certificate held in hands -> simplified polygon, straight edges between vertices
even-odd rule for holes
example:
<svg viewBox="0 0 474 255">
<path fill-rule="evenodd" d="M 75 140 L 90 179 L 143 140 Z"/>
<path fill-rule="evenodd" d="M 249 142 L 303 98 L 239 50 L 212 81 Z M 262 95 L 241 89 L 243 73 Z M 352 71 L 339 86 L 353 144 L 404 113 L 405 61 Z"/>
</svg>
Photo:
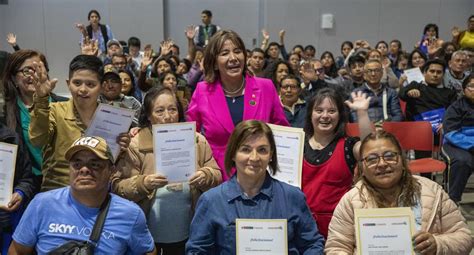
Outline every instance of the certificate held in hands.
<svg viewBox="0 0 474 255">
<path fill-rule="evenodd" d="M 185 182 L 196 172 L 196 127 L 195 122 L 181 122 L 183 123 L 161 124 L 153 125 L 152 130 L 156 172 L 167 177 L 169 183 Z"/>
<path fill-rule="evenodd" d="M 287 127 L 269 124 L 270 128 L 272 129 L 277 149 L 277 154 L 280 171 L 275 174 L 274 178 L 282 182 L 301 188 L 303 158 L 304 140 L 305 134 L 302 128 Z"/>
<path fill-rule="evenodd" d="M 355 219 L 356 237 L 358 250 L 358 254 L 371 254 L 390 255 L 394 254 L 401 255 L 408 255 L 415 254 L 413 248 L 412 239 L 415 229 L 414 217 L 413 213 L 409 207 L 402 207 L 398 208 L 387 208 L 365 209 L 355 209 Z"/>
<path fill-rule="evenodd" d="M 287 226 L 287 219 L 235 219 L 236 227 L 236 254 L 239 255 L 288 255 Z"/>
<path fill-rule="evenodd" d="M 120 152 L 120 146 L 117 142 L 117 137 L 122 133 L 127 133 L 132 123 L 135 111 L 125 108 L 121 108 L 106 104 L 99 104 L 94 114 L 93 118 L 91 122 L 85 133 L 86 136 L 96 136 L 101 137 L 105 139 L 111 150 L 114 157 L 114 161 L 116 160 Z"/>
<path fill-rule="evenodd" d="M 0 143 L 0 206 L 6 206 L 10 202 L 13 190 L 13 184 L 15 171 L 17 152 L 17 145 L 5 143 Z"/>
</svg>

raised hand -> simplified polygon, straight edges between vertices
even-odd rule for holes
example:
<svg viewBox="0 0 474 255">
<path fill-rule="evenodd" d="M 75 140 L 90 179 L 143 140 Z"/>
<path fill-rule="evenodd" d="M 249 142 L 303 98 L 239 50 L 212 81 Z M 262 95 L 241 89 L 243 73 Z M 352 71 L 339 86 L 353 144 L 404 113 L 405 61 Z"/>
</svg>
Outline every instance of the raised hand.
<svg viewBox="0 0 474 255">
<path fill-rule="evenodd" d="M 314 69 L 313 65 L 309 62 L 305 62 L 303 65 L 303 70 L 301 73 L 303 79 L 311 81 L 317 80 L 317 75 L 315 70 Z"/>
<path fill-rule="evenodd" d="M 85 36 L 83 42 L 81 46 L 81 53 L 85 55 L 88 55 L 97 56 L 98 54 L 99 49 L 98 40 L 89 40 L 91 39 L 87 36 Z"/>
<path fill-rule="evenodd" d="M 345 101 L 346 105 L 352 110 L 356 111 L 363 110 L 367 110 L 369 107 L 371 97 L 367 97 L 367 95 L 361 91 L 356 91 L 358 92 L 353 92 L 351 93 L 352 101 L 348 100 Z"/>
<path fill-rule="evenodd" d="M 161 56 L 165 56 L 169 54 L 170 51 L 171 53 L 171 48 L 174 44 L 174 43 L 172 39 L 168 39 L 160 43 L 161 51 Z"/>
<path fill-rule="evenodd" d="M 54 89 L 58 79 L 55 79 L 49 80 L 47 72 L 43 62 L 33 62 L 33 68 L 30 75 L 32 75 L 34 82 L 35 92 L 38 97 L 44 97 L 49 96 L 53 89 Z"/>
<path fill-rule="evenodd" d="M 286 31 L 284 30 L 280 30 L 279 32 L 279 36 L 280 38 L 284 38 L 285 36 Z"/>
<path fill-rule="evenodd" d="M 265 40 L 269 40 L 270 36 L 270 35 L 267 31 L 266 29 L 262 29 L 262 35 L 264 39 Z"/>
<path fill-rule="evenodd" d="M 8 44 L 9 44 L 13 47 L 17 45 L 16 35 L 12 33 L 8 33 L 7 36 L 7 40 Z"/>
<path fill-rule="evenodd" d="M 459 28 L 455 26 L 455 28 L 454 26 L 451 30 L 452 37 L 455 38 L 459 37 L 460 33 L 460 32 Z"/>
<path fill-rule="evenodd" d="M 151 64 L 153 60 L 152 55 L 152 53 L 151 44 L 150 47 L 145 47 L 144 56 L 142 59 L 141 66 L 141 68 L 142 72 L 146 72 L 147 67 Z"/>
<path fill-rule="evenodd" d="M 205 68 L 204 70 L 203 58 L 202 58 L 198 60 L 197 61 L 198 65 L 199 63 L 199 68 L 201 72 L 204 72 Z"/>
<path fill-rule="evenodd" d="M 84 24 L 80 23 L 76 23 L 75 26 L 81 33 L 82 34 L 85 36 L 87 35 L 87 32 L 85 27 Z"/>
<path fill-rule="evenodd" d="M 185 29 L 185 33 L 186 37 L 190 40 L 194 39 L 196 31 L 196 27 L 195 25 L 191 25 L 189 26 Z"/>
</svg>

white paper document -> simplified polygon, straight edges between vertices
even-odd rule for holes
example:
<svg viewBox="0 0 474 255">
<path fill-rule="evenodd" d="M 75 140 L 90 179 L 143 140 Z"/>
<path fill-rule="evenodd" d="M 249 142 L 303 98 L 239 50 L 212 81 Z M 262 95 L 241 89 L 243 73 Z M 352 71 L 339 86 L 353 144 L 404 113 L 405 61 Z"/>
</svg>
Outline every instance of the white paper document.
<svg viewBox="0 0 474 255">
<path fill-rule="evenodd" d="M 304 140 L 305 135 L 303 129 L 299 128 L 287 127 L 269 124 L 272 130 L 277 148 L 277 155 L 280 171 L 273 177 L 278 180 L 297 187 L 301 188 L 301 182 L 303 158 Z"/>
<path fill-rule="evenodd" d="M 105 139 L 114 157 L 114 161 L 116 160 L 120 152 L 120 146 L 117 142 L 117 138 L 119 134 L 128 132 L 134 117 L 135 111 L 129 109 L 116 107 L 106 104 L 99 104 L 95 112 L 92 120 L 90 125 L 84 134 L 87 136 L 96 136 L 101 137 Z"/>
<path fill-rule="evenodd" d="M 161 124 L 153 125 L 153 140 L 156 172 L 160 174 L 165 175 L 170 183 L 177 182 L 186 182 L 196 171 L 196 129 L 195 122 L 185 122 L 183 123 Z"/>
<path fill-rule="evenodd" d="M 287 231 L 287 219 L 236 219 L 236 255 L 284 255 L 288 254 Z"/>
<path fill-rule="evenodd" d="M 409 85 L 412 81 L 420 82 L 424 81 L 424 76 L 421 71 L 420 68 L 417 67 L 413 68 L 404 70 L 404 73 L 407 77 L 407 81 Z"/>
<path fill-rule="evenodd" d="M 356 238 L 357 240 L 358 254 L 367 254 L 390 255 L 396 254 L 399 255 L 410 255 L 414 254 L 412 242 L 412 236 L 414 233 L 414 218 L 413 213 L 410 208 L 406 207 L 400 208 L 363 209 L 355 209 Z"/>
<path fill-rule="evenodd" d="M 17 145 L 5 143 L 0 143 L 0 205 L 5 206 L 9 203 L 12 195 L 13 189 L 13 183 L 15 171 L 17 152 Z"/>
</svg>

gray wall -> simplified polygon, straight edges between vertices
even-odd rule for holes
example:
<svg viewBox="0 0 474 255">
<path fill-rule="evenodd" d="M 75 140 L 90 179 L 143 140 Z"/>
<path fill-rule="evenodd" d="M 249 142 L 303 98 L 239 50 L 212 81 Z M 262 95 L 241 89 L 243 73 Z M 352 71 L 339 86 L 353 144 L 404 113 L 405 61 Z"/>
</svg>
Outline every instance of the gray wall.
<svg viewBox="0 0 474 255">
<path fill-rule="evenodd" d="M 338 56 L 340 44 L 345 40 L 367 39 L 374 45 L 379 39 L 390 40 L 396 38 L 400 39 L 406 49 L 411 49 L 416 41 L 420 38 L 424 25 L 431 22 L 439 24 L 441 38 L 450 39 L 450 27 L 455 25 L 465 28 L 468 15 L 474 14 L 474 0 L 239 0 L 59 0 L 11 0 L 8 5 L 0 5 L 0 50 L 12 51 L 5 41 L 6 32 L 16 32 L 21 48 L 35 48 L 45 53 L 50 63 L 51 76 L 61 79 L 57 89 L 58 93 L 68 93 L 64 81 L 67 77 L 68 62 L 78 53 L 79 32 L 74 28 L 74 23 L 79 22 L 87 23 L 87 14 L 90 9 L 97 9 L 101 14 L 103 23 L 109 24 L 118 39 L 125 40 L 132 35 L 141 38 L 143 43 L 151 43 L 156 47 L 164 37 L 172 37 L 181 47 L 183 57 L 186 51 L 186 41 L 183 29 L 190 24 L 200 24 L 200 11 L 207 8 L 213 11 L 215 24 L 238 31 L 249 48 L 253 47 L 254 39 L 259 43 L 261 39 L 260 30 L 265 27 L 271 33 L 271 40 L 278 40 L 278 31 L 284 28 L 287 32 L 286 44 L 289 51 L 294 44 L 314 44 L 319 54 L 328 49 Z M 334 14 L 335 26 L 330 30 L 321 29 L 321 16 L 324 12 Z"/>
</svg>

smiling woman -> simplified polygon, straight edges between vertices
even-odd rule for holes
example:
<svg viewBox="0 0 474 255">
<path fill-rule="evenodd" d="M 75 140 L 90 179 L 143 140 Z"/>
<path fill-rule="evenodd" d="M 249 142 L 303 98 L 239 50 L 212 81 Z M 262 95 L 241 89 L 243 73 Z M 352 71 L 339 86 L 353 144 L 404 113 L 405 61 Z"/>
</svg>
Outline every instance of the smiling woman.
<svg viewBox="0 0 474 255">
<path fill-rule="evenodd" d="M 472 248 L 472 241 L 471 234 L 460 212 L 455 204 L 437 183 L 423 177 L 413 176 L 410 171 L 400 145 L 394 136 L 384 131 L 376 131 L 365 138 L 360 146 L 360 152 L 362 160 L 359 161 L 357 178 L 358 182 L 349 192 L 344 195 L 335 210 L 333 218 L 329 227 L 329 234 L 325 249 L 326 254 L 356 254 L 358 249 L 355 237 L 354 214 L 354 209 L 369 208 L 410 207 L 415 217 L 415 227 L 417 232 L 412 238 L 414 250 L 419 254 L 468 254 Z"/>
<path fill-rule="evenodd" d="M 243 120 L 255 119 L 270 123 L 288 126 L 278 95 L 271 80 L 254 77 L 246 74 L 246 50 L 243 42 L 237 33 L 229 30 L 221 30 L 213 36 L 205 50 L 204 64 L 205 74 L 205 81 L 198 84 L 188 107 L 187 116 L 188 120 L 196 122 L 197 127 L 206 137 L 212 149 L 214 157 L 222 170 L 224 163 L 224 152 L 229 137 L 235 126 Z M 224 181 L 230 177 L 226 172 L 222 172 Z"/>
<path fill-rule="evenodd" d="M 278 171 L 277 150 L 272 131 L 265 123 L 254 120 L 248 120 L 238 124 L 230 137 L 225 156 L 225 163 L 226 171 L 230 174 L 231 168 L 236 168 L 236 173 L 230 180 L 203 194 L 198 202 L 195 215 L 191 225 L 189 240 L 186 245 L 186 254 L 236 254 L 236 219 L 287 219 L 287 254 L 323 254 L 323 237 L 318 233 L 318 229 L 306 203 L 303 193 L 297 188 L 281 182 L 271 177 Z"/>
</svg>

